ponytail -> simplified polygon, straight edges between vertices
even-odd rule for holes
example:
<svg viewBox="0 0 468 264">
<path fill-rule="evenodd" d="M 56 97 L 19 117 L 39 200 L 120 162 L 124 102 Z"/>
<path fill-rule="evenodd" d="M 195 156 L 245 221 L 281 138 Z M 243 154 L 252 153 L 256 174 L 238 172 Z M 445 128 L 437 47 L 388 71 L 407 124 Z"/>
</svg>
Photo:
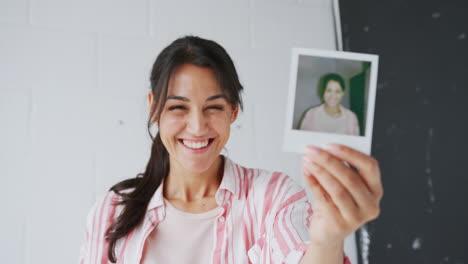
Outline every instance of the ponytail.
<svg viewBox="0 0 468 264">
<path fill-rule="evenodd" d="M 120 215 L 112 224 L 107 231 L 105 240 L 109 241 L 108 258 L 112 263 L 116 263 L 115 248 L 117 240 L 124 237 L 143 221 L 149 202 L 155 192 L 160 185 L 163 179 L 167 176 L 169 169 L 169 156 L 167 151 L 161 140 L 159 132 L 153 140 L 150 159 L 147 164 L 145 172 L 138 174 L 136 178 L 128 179 L 120 182 L 109 188 L 123 198 L 115 205 L 124 205 L 123 209 Z M 128 193 L 121 193 L 121 190 L 136 188 Z"/>
</svg>

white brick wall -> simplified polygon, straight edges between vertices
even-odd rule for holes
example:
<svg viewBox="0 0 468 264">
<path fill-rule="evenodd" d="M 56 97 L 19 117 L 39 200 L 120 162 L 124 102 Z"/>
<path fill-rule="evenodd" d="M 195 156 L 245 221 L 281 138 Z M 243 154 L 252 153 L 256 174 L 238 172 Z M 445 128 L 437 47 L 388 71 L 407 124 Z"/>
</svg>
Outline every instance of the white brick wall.
<svg viewBox="0 0 468 264">
<path fill-rule="evenodd" d="M 3 203 L 0 224 L 0 258 L 3 263 L 76 263 L 83 234 L 85 216 L 95 199 L 118 181 L 135 175 L 143 170 L 148 158 L 150 142 L 146 132 L 147 107 L 146 98 L 150 68 L 159 51 L 178 36 L 192 34 L 213 39 L 223 45 L 233 58 L 245 89 L 244 97 L 245 109 L 233 128 L 227 147 L 230 157 L 243 165 L 283 171 L 302 183 L 300 172 L 300 155 L 281 152 L 281 146 L 286 102 L 291 46 L 334 49 L 334 37 L 331 0 L 221 0 L 169 0 L 0 0 L 0 174 L 3 190 L 0 194 L 0 199 Z M 355 245 L 351 236 L 346 243 L 346 252 L 355 261 Z"/>
</svg>

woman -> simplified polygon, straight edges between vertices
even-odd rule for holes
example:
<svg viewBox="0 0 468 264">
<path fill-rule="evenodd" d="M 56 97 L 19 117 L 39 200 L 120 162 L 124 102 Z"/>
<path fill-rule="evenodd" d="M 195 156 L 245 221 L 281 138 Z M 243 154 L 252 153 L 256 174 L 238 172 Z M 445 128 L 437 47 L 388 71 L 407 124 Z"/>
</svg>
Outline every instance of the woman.
<svg viewBox="0 0 468 264">
<path fill-rule="evenodd" d="M 300 130 L 334 133 L 352 135 L 360 135 L 360 130 L 358 120 L 355 114 L 341 105 L 341 102 L 344 94 L 345 86 L 344 79 L 339 75 L 334 73 L 330 73 L 322 76 L 319 86 L 318 93 L 323 102 L 321 105 L 306 110 L 301 119 L 299 126 Z"/>
<path fill-rule="evenodd" d="M 226 51 L 214 41 L 188 36 L 176 40 L 161 52 L 154 63 L 151 75 L 151 90 L 148 95 L 150 110 L 148 129 L 153 124 L 157 125 L 158 133 L 153 140 L 151 155 L 144 173 L 114 185 L 106 195 L 96 203 L 88 214 L 85 238 L 81 248 L 80 263 L 227 263 L 306 263 L 338 263 L 349 262 L 343 253 L 343 239 L 366 222 L 377 217 L 382 191 L 378 166 L 373 158 L 343 146 L 331 145 L 329 150 L 321 150 L 310 146 L 304 156 L 303 174 L 316 200 L 313 214 L 304 189 L 282 173 L 242 167 L 220 153 L 229 138 L 230 126 L 236 119 L 242 102 L 240 94 L 243 88 L 239 81 L 234 65 Z M 342 161 L 347 161 L 359 169 L 360 175 L 344 165 Z"/>
</svg>

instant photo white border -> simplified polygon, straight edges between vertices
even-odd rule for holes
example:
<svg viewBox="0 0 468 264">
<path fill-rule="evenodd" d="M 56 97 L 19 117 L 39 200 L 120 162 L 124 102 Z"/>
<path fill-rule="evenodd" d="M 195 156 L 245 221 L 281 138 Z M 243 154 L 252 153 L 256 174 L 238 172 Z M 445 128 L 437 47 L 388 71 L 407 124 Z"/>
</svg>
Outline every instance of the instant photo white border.
<svg viewBox="0 0 468 264">
<path fill-rule="evenodd" d="M 370 154 L 372 138 L 376 90 L 377 82 L 378 60 L 378 55 L 349 52 L 324 50 L 301 48 L 293 48 L 291 60 L 289 88 L 287 105 L 285 129 L 283 144 L 283 150 L 287 152 L 292 152 L 303 153 L 307 145 L 312 145 L 322 147 L 328 143 L 336 143 L 348 146 L 358 150 L 366 154 Z M 293 121 L 295 101 L 296 86 L 299 60 L 299 55 L 336 59 L 362 61 L 371 63 L 371 67 L 368 90 L 367 107 L 365 125 L 365 136 L 358 136 L 344 135 L 329 133 L 297 130 L 293 129 Z"/>
<path fill-rule="evenodd" d="M 335 30 L 336 42 L 336 49 L 340 51 L 344 50 L 343 49 L 342 33 L 341 26 L 341 21 L 339 4 L 339 0 L 333 0 L 332 4 L 333 6 L 333 13 Z"/>
</svg>

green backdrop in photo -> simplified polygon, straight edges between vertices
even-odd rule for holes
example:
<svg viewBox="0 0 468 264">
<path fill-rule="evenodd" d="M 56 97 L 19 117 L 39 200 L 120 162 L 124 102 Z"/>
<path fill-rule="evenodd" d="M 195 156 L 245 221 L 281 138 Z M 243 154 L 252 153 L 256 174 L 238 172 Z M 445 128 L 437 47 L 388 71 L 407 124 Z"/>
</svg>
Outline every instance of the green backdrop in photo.
<svg viewBox="0 0 468 264">
<path fill-rule="evenodd" d="M 365 133 L 364 118 L 365 111 L 364 107 L 365 103 L 365 84 L 366 76 L 364 72 L 362 72 L 350 78 L 350 110 L 355 113 L 358 119 L 360 131 L 360 134 L 362 137 Z"/>
</svg>

